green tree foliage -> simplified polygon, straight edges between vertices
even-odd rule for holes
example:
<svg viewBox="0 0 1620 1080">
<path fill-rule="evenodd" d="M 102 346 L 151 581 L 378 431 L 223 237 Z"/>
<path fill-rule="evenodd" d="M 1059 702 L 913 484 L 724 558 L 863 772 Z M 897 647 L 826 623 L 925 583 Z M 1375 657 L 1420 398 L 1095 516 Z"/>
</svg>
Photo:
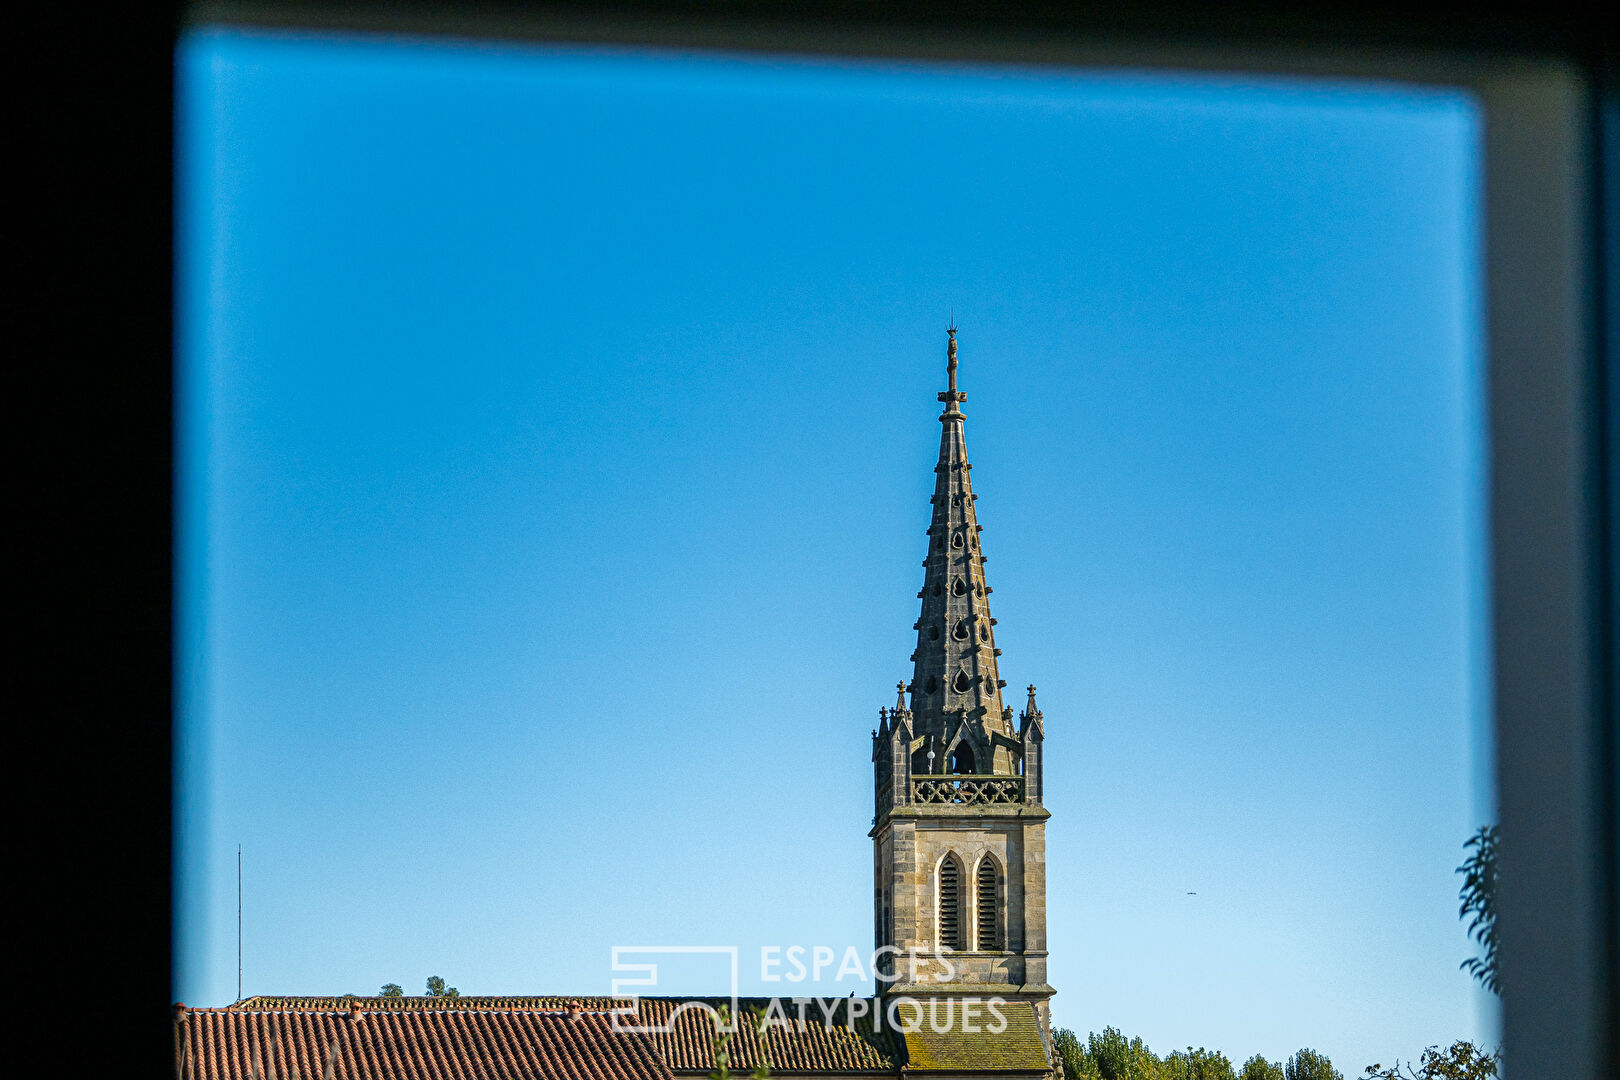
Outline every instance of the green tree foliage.
<svg viewBox="0 0 1620 1080">
<path fill-rule="evenodd" d="M 404 995 L 403 989 L 399 984 L 391 983 L 387 983 L 382 986 L 378 996 L 385 998 L 402 998 Z"/>
<path fill-rule="evenodd" d="M 1283 1065 L 1279 1063 L 1271 1063 L 1261 1055 L 1257 1054 L 1246 1060 L 1236 1080 L 1286 1080 Z"/>
<path fill-rule="evenodd" d="M 1285 1063 L 1274 1063 L 1257 1054 L 1247 1059 L 1239 1071 L 1224 1053 L 1203 1048 L 1174 1051 L 1160 1059 L 1139 1037 L 1128 1038 L 1115 1028 L 1106 1026 L 1101 1033 L 1091 1032 L 1083 1043 L 1071 1029 L 1054 1028 L 1053 1043 L 1064 1080 L 1346 1080 L 1326 1056 L 1308 1048 L 1300 1050 Z M 1409 1077 L 1393 1073 L 1371 1073 L 1359 1080 L 1483 1080 L 1495 1077 L 1497 1073 L 1435 1072 Z"/>
<path fill-rule="evenodd" d="M 1498 881 L 1498 827 L 1493 825 L 1483 827 L 1465 843 L 1465 850 L 1472 849 L 1464 863 L 1455 870 L 1465 878 L 1459 893 L 1460 902 L 1459 919 L 1469 919 L 1468 935 L 1483 948 L 1485 955 L 1464 960 L 1459 967 L 1469 972 L 1493 993 L 1500 994 L 1497 969 L 1496 900 Z"/>
<path fill-rule="evenodd" d="M 1172 1052 L 1164 1061 L 1164 1074 L 1167 1080 L 1237 1080 L 1231 1061 L 1222 1053 L 1201 1048 L 1193 1049 L 1189 1047 L 1186 1052 Z"/>
<path fill-rule="evenodd" d="M 1107 1026 L 1102 1034 L 1092 1033 L 1088 1036 L 1087 1055 L 1094 1064 L 1098 1080 L 1172 1080 L 1164 1069 L 1164 1063 L 1148 1048 L 1140 1037 L 1127 1040 L 1118 1029 Z"/>
<path fill-rule="evenodd" d="M 1102 1033 L 1091 1032 L 1083 1044 L 1073 1031 L 1059 1028 L 1054 1033 L 1054 1044 L 1066 1080 L 1177 1080 L 1176 1076 L 1165 1071 L 1167 1066 L 1138 1038 L 1128 1039 L 1116 1028 L 1106 1027 Z"/>
<path fill-rule="evenodd" d="M 1086 1080 L 1085 1061 L 1086 1051 L 1073 1030 L 1065 1028 L 1056 1028 L 1053 1032 L 1053 1044 L 1063 1076 L 1068 1080 Z"/>
<path fill-rule="evenodd" d="M 1393 1067 L 1385 1069 L 1380 1063 L 1367 1067 L 1362 1080 L 1490 1080 L 1499 1076 L 1500 1058 L 1498 1053 L 1484 1051 L 1468 1041 L 1459 1040 L 1443 1051 L 1437 1046 L 1431 1046 L 1423 1052 L 1416 1071 L 1408 1062 L 1403 1072 L 1399 1060 Z"/>
<path fill-rule="evenodd" d="M 1105 1028 L 1101 1034 L 1090 1033 L 1088 1039 L 1088 1055 L 1094 1063 L 1101 1080 L 1135 1080 L 1132 1068 L 1136 1058 L 1129 1043 L 1118 1029 L 1110 1026 Z"/>
<path fill-rule="evenodd" d="M 1334 1068 L 1328 1058 L 1312 1049 L 1302 1048 L 1288 1060 L 1284 1067 L 1284 1080 L 1344 1080 L 1343 1074 Z"/>
<path fill-rule="evenodd" d="M 460 998 L 459 991 L 453 987 L 447 987 L 442 977 L 435 975 L 427 977 L 426 984 L 426 996 L 433 998 L 443 998 L 452 1000 Z"/>
</svg>

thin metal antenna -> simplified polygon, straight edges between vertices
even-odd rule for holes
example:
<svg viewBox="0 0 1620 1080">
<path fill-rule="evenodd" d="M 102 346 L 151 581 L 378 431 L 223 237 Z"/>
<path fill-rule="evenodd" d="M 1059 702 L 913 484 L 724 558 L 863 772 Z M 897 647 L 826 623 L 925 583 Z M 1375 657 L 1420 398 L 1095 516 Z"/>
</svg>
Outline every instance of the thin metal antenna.
<svg viewBox="0 0 1620 1080">
<path fill-rule="evenodd" d="M 238 948 L 238 988 L 237 1001 L 242 1001 L 242 973 L 243 969 L 242 960 L 242 848 L 239 843 L 238 848 Z"/>
</svg>

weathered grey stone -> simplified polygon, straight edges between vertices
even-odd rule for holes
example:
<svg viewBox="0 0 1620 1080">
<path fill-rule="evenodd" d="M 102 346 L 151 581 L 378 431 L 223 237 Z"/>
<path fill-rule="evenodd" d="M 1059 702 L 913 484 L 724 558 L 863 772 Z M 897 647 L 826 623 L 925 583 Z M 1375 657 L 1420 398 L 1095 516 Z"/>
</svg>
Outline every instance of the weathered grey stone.
<svg viewBox="0 0 1620 1080">
<path fill-rule="evenodd" d="M 948 390 L 938 395 L 945 407 L 936 480 L 912 681 L 902 685 L 894 709 L 882 709 L 873 747 L 877 804 L 873 830 L 876 944 L 900 950 L 896 980 L 887 992 L 923 996 L 976 994 L 1031 1001 L 1050 1046 L 1048 1000 L 1054 992 L 1046 982 L 1045 870 L 1042 756 L 1044 725 L 1032 685 L 1017 728 L 1002 698 L 986 578 L 959 404 L 967 399 L 956 387 L 957 348 L 953 326 L 947 350 Z M 949 857 L 959 866 L 957 900 L 958 929 L 969 948 L 953 951 L 942 938 L 940 868 Z M 980 896 L 979 870 L 987 859 L 994 870 L 994 897 Z M 981 919 L 995 919 L 995 948 L 979 951 Z"/>
</svg>

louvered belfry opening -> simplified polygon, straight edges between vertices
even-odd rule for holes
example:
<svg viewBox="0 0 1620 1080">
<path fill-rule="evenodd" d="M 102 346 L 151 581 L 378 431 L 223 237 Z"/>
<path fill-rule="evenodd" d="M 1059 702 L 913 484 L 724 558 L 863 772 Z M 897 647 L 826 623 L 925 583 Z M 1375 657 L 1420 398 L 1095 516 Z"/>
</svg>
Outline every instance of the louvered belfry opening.
<svg viewBox="0 0 1620 1080">
<path fill-rule="evenodd" d="M 954 856 L 947 856 L 940 864 L 938 875 L 939 883 L 939 943 L 941 948 L 959 951 L 964 949 L 962 918 L 963 908 L 961 893 L 962 879 L 961 868 Z"/>
<path fill-rule="evenodd" d="M 978 950 L 983 951 L 995 951 L 1001 948 L 998 921 L 997 870 L 993 862 L 987 857 L 980 862 L 977 873 L 977 910 Z"/>
</svg>

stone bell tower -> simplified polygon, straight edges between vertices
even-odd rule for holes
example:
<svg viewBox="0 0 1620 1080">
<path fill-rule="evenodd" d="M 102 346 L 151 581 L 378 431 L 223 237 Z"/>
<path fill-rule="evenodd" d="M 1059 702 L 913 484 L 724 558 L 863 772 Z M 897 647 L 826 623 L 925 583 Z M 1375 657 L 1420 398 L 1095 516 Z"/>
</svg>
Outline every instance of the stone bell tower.
<svg viewBox="0 0 1620 1080">
<path fill-rule="evenodd" d="M 1042 806 L 1043 722 L 1032 685 L 1018 721 L 1004 701 L 985 570 L 960 406 L 967 396 L 956 389 L 957 343 L 953 324 L 947 347 L 948 389 L 937 396 L 945 405 L 923 585 L 912 680 L 900 686 L 896 705 L 881 711 L 873 741 L 876 799 L 874 842 L 876 944 L 899 950 L 885 966 L 892 981 L 878 991 L 917 998 L 991 996 L 1031 1002 L 1049 1039 L 1046 926 L 1044 825 L 1050 813 Z"/>
</svg>

